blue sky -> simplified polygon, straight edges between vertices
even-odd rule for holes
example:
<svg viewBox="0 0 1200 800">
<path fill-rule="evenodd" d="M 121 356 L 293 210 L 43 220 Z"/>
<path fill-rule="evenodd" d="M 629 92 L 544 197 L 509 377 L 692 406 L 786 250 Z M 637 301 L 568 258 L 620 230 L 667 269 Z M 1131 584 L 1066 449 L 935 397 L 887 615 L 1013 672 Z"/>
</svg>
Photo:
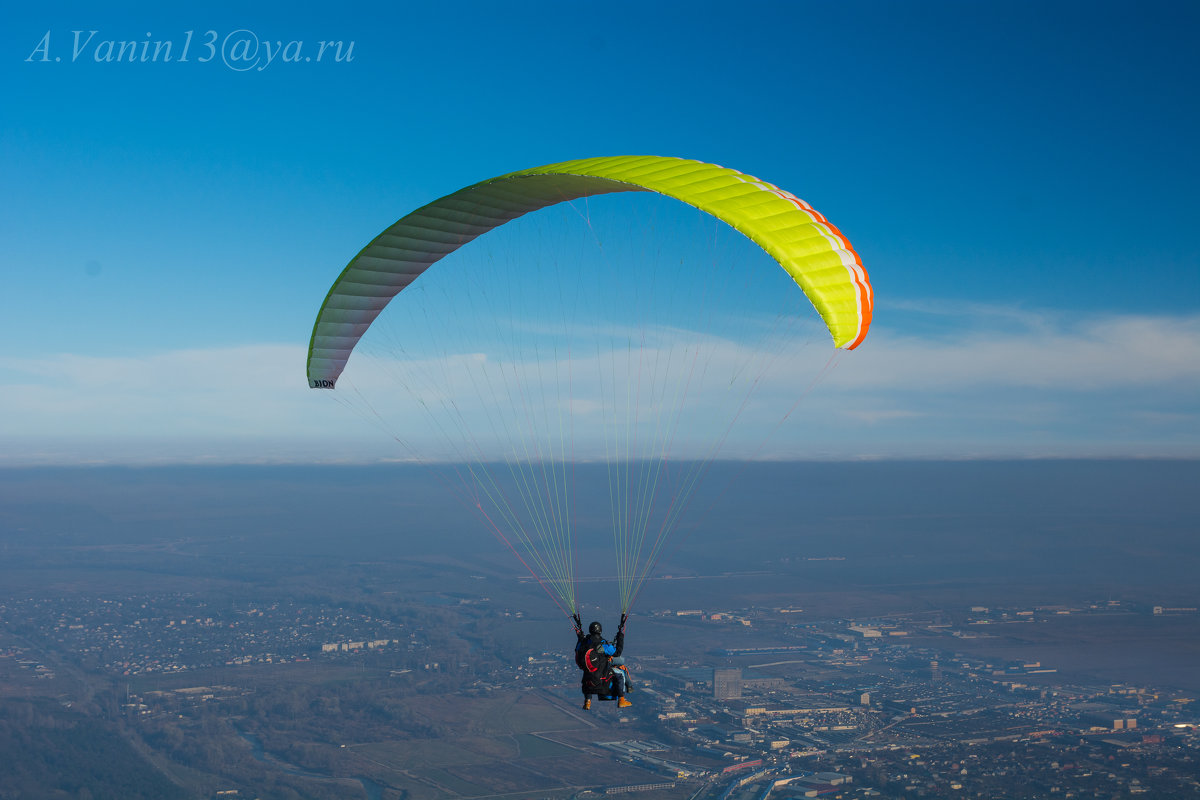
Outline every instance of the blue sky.
<svg viewBox="0 0 1200 800">
<path fill-rule="evenodd" d="M 0 40 L 0 169 L 8 195 L 1 221 L 0 463 L 368 459 L 385 453 L 352 416 L 304 388 L 303 357 L 313 317 L 333 278 L 365 242 L 409 210 L 461 186 L 516 169 L 578 157 L 632 153 L 679 155 L 734 167 L 794 191 L 836 222 L 859 250 L 877 293 L 875 328 L 862 348 L 841 358 L 804 410 L 822 429 L 797 436 L 774 455 L 807 457 L 1200 455 L 1200 259 L 1195 238 L 1200 10 L 1195 4 L 883 2 L 835 3 L 649 4 L 465 3 L 437 8 L 340 3 L 317 11 L 285 5 L 219 6 L 56 4 L 7 10 Z M 238 30 L 296 47 L 310 62 L 237 62 Z M 172 62 L 106 63 L 106 42 L 172 42 Z M 314 60 L 321 40 L 354 44 L 350 60 Z M 204 62 L 208 40 L 232 50 Z M 190 30 L 189 61 L 177 61 Z"/>
</svg>

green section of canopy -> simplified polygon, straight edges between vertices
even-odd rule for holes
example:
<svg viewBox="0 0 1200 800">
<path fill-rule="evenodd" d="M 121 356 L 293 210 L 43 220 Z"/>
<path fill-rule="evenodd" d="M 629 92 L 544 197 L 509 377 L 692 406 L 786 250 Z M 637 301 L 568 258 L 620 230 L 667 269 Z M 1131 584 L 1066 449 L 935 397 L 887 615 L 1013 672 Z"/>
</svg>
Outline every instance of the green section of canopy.
<svg viewBox="0 0 1200 800">
<path fill-rule="evenodd" d="M 479 236 L 519 216 L 550 205 L 586 196 L 625 191 L 651 191 L 678 199 L 724 221 L 762 247 L 795 279 L 827 325 L 837 348 L 852 349 L 864 339 L 871 320 L 872 290 L 858 255 L 838 230 L 802 200 L 772 185 L 730 169 L 706 163 L 669 157 L 621 156 L 570 161 L 515 172 L 469 186 L 418 209 L 382 232 L 352 260 L 331 288 L 319 312 L 310 343 L 308 362 L 309 386 L 332 389 L 360 338 L 389 301 L 434 263 Z"/>
</svg>

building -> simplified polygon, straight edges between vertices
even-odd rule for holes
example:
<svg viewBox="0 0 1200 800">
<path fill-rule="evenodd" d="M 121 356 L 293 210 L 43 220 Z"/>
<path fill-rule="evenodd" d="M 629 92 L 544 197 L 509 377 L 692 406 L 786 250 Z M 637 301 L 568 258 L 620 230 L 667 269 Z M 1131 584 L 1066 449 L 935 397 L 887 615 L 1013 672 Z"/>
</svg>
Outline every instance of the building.
<svg viewBox="0 0 1200 800">
<path fill-rule="evenodd" d="M 738 699 L 742 697 L 743 686 L 742 673 L 741 669 L 714 669 L 713 677 L 714 698 L 718 700 Z"/>
</svg>

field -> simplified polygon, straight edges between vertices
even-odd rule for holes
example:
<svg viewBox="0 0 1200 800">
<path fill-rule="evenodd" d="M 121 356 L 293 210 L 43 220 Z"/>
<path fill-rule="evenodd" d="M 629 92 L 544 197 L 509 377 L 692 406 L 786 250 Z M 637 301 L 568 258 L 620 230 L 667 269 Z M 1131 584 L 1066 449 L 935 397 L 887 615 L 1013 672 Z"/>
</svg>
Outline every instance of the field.
<svg viewBox="0 0 1200 800">
<path fill-rule="evenodd" d="M 1195 669 L 1200 660 L 1200 614 L 1158 617 L 1103 615 L 1088 616 L 1066 615 L 1039 622 L 972 626 L 985 636 L 975 639 L 963 639 L 953 642 L 953 649 L 966 655 L 989 659 L 999 664 L 1009 661 L 1040 661 L 1046 668 L 1058 669 L 1053 680 L 1092 684 L 1135 683 L 1174 687 L 1189 691 L 1200 691 L 1200 670 Z M 925 641 L 914 637 L 913 644 L 947 647 L 944 638 Z M 1035 684 L 1040 677 L 1032 674 L 1018 679 Z"/>
<path fill-rule="evenodd" d="M 590 755 L 554 739 L 554 735 L 597 741 L 621 737 L 621 732 L 577 718 L 552 698 L 532 693 L 494 697 L 468 698 L 453 696 L 422 697 L 412 702 L 446 726 L 472 733 L 450 739 L 414 739 L 365 743 L 346 746 L 346 759 L 361 763 L 341 765 L 367 775 L 379 784 L 404 792 L 411 800 L 438 800 L 451 797 L 520 796 L 533 793 L 543 797 L 597 786 L 597 776 L 602 776 L 604 786 L 656 782 L 663 778 L 638 768 Z"/>
</svg>

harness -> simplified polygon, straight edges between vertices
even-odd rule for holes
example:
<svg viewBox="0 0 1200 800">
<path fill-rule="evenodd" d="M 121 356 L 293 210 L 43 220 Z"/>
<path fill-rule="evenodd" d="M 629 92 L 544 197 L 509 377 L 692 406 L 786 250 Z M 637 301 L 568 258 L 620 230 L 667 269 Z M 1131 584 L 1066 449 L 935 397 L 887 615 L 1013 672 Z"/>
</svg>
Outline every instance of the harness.
<svg viewBox="0 0 1200 800">
<path fill-rule="evenodd" d="M 610 686 L 612 678 L 612 671 L 607 661 L 598 664 L 592 659 L 593 649 L 589 648 L 578 657 L 581 669 L 583 669 L 582 684 L 585 692 L 591 694 L 610 694 Z"/>
</svg>

